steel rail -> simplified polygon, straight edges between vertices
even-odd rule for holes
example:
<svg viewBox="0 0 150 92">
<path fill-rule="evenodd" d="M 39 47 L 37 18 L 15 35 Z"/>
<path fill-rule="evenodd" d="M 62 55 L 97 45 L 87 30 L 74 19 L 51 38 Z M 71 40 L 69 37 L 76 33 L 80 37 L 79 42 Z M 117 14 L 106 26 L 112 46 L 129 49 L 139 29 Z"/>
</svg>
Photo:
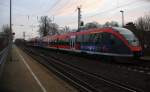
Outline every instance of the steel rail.
<svg viewBox="0 0 150 92">
<path fill-rule="evenodd" d="M 130 92 L 143 92 L 141 91 L 143 90 L 132 87 L 128 87 L 128 85 L 123 84 L 115 82 L 114 81 L 109 79 L 109 80 L 105 78 L 100 75 L 95 73 L 91 73 L 86 71 L 82 69 L 69 64 L 63 63 L 58 61 L 63 61 L 57 58 L 52 57 L 52 58 L 49 56 L 50 59 L 54 61 L 58 63 L 56 64 L 60 64 L 70 68 L 71 69 L 75 70 L 82 73 L 95 78 L 99 80 L 105 81 L 107 83 L 115 86 L 126 90 Z M 41 54 L 42 56 L 46 58 L 47 57 Z"/>
<path fill-rule="evenodd" d="M 50 59 L 60 64 L 70 68 L 71 69 L 73 69 L 81 73 L 83 73 L 87 75 L 95 78 L 99 80 L 101 80 L 109 84 L 123 89 L 130 92 L 140 92 L 143 90 L 132 87 L 128 87 L 127 85 L 115 82 L 112 80 L 108 80 L 103 77 L 100 75 L 94 73 L 90 73 L 84 70 L 80 69 L 79 68 L 74 66 L 70 66 L 70 63 L 69 65 L 67 64 L 61 63 L 63 62 L 57 62 L 61 60 L 58 59 L 56 58 L 49 56 L 51 57 L 48 57 L 49 58 L 52 58 Z M 45 56 L 42 54 L 39 55 L 45 58 L 47 58 L 46 56 Z"/>
<path fill-rule="evenodd" d="M 90 86 L 90 85 L 85 82 L 78 79 L 73 76 L 71 76 L 73 75 L 67 72 L 64 73 L 66 74 L 62 73 L 63 72 L 59 70 L 61 69 L 57 69 L 59 68 L 55 66 L 51 64 L 52 65 L 48 64 L 50 63 L 44 62 L 39 61 L 39 59 L 36 58 L 38 57 L 32 56 L 32 54 L 36 54 L 37 56 L 37 53 L 35 53 L 31 51 L 23 50 L 26 52 L 29 54 L 30 54 L 31 57 L 38 61 L 40 62 L 38 63 L 40 63 L 47 67 L 47 68 L 51 70 L 60 76 L 64 78 L 68 81 L 72 83 L 74 85 L 76 86 L 74 87 L 80 88 L 78 89 L 82 92 L 99 92 L 94 88 Z M 44 56 L 41 56 L 42 54 L 39 55 L 39 53 L 38 56 L 43 57 L 46 59 Z"/>
</svg>

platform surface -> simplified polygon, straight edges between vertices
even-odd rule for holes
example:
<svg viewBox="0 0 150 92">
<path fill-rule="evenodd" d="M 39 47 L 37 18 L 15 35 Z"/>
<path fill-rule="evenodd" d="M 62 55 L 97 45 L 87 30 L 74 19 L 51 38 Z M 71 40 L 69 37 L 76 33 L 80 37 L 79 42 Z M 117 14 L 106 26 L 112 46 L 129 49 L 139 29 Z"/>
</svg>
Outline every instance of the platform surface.
<svg viewBox="0 0 150 92">
<path fill-rule="evenodd" d="M 77 90 L 73 87 L 68 84 L 62 80 L 60 79 L 51 72 L 46 68 L 45 67 L 34 60 L 29 56 L 21 50 L 15 46 L 13 46 L 12 53 L 12 61 L 7 61 L 5 65 L 4 69 L 0 82 L 0 92 L 77 92 Z"/>
</svg>

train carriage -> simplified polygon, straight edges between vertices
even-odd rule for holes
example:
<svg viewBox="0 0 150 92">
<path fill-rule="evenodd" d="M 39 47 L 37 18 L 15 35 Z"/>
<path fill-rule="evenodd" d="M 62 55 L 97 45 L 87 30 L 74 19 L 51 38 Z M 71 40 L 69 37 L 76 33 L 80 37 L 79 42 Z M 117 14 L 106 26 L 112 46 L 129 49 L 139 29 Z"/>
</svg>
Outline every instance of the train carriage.
<svg viewBox="0 0 150 92">
<path fill-rule="evenodd" d="M 91 54 L 107 55 L 112 56 L 124 56 L 128 57 L 137 56 L 141 56 L 142 54 L 142 49 L 140 45 L 139 41 L 133 33 L 129 30 L 124 28 L 115 27 L 112 27 L 108 28 L 99 28 L 87 30 L 84 30 L 80 32 L 74 32 L 61 35 L 49 36 L 43 37 L 41 41 L 45 43 L 48 43 L 43 47 L 48 47 L 63 50 L 79 52 L 83 52 Z"/>
</svg>

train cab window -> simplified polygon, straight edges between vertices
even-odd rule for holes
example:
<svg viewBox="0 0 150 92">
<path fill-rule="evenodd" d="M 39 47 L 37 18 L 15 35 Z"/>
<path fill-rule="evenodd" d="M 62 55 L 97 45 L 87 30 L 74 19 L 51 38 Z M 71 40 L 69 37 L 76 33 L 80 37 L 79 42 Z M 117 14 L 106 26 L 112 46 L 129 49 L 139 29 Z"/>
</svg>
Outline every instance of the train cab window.
<svg viewBox="0 0 150 92">
<path fill-rule="evenodd" d="M 123 42 L 119 39 L 113 35 L 111 33 L 110 38 L 110 40 L 111 44 L 115 46 L 119 46 L 123 45 Z"/>
<path fill-rule="evenodd" d="M 125 36 L 123 37 L 127 40 L 129 44 L 135 46 L 139 46 L 139 41 L 135 35 L 133 34 L 134 33 L 129 30 L 124 28 L 119 28 L 115 27 L 112 29 L 115 29 L 113 30 L 118 32 L 123 36 Z"/>
</svg>

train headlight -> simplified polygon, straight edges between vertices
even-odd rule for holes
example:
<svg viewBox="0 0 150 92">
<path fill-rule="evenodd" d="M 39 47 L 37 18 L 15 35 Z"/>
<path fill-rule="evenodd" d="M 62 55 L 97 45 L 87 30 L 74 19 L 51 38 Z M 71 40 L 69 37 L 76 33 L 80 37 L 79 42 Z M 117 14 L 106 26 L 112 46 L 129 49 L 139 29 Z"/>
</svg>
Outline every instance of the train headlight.
<svg viewBox="0 0 150 92">
<path fill-rule="evenodd" d="M 139 46 L 139 41 L 137 40 L 133 40 L 129 42 L 132 46 Z"/>
</svg>

